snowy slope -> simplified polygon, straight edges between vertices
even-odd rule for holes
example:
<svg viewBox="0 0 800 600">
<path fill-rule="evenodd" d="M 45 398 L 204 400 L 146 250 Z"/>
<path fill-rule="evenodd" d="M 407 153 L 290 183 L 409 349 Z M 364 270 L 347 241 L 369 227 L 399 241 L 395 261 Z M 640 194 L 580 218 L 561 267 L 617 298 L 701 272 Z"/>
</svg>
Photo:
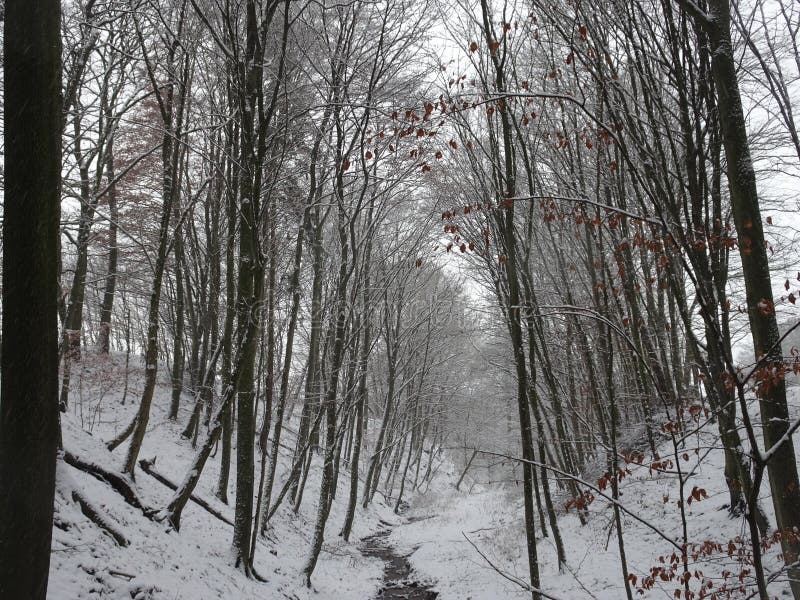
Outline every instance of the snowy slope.
<svg viewBox="0 0 800 600">
<path fill-rule="evenodd" d="M 427 493 L 412 498 L 411 523 L 397 517 L 379 499 L 368 511 L 358 513 L 351 542 L 345 545 L 337 535 L 343 518 L 345 479 L 341 482 L 326 533 L 326 543 L 310 591 L 303 586 L 300 574 L 307 556 L 316 510 L 320 462 L 317 458 L 299 516 L 283 505 L 273 520 L 268 538 L 259 542 L 255 568 L 270 581 L 266 584 L 247 579 L 230 564 L 231 527 L 190 502 L 185 510 L 180 534 L 148 519 L 104 483 L 60 462 L 49 597 L 54 600 L 73 600 L 94 598 L 171 600 L 276 598 L 365 600 L 376 596 L 384 565 L 359 553 L 358 540 L 379 529 L 379 519 L 397 524 L 390 539 L 401 554 L 409 554 L 416 578 L 431 582 L 442 600 L 488 600 L 531 597 L 509 578 L 527 579 L 520 486 L 464 484 L 460 493 L 453 486 L 461 471 L 446 460 Z M 692 592 L 711 582 L 715 591 L 726 585 L 735 590 L 731 597 L 744 598 L 755 590 L 750 576 L 741 572 L 749 567 L 739 558 L 740 540 L 748 538 L 743 518 L 731 519 L 724 508 L 727 498 L 722 472 L 723 457 L 713 424 L 688 440 L 679 457 L 683 473 L 692 472 L 683 494 L 685 500 L 695 485 L 708 496 L 686 505 L 689 547 L 698 552 L 690 565 Z M 598 496 L 590 507 L 588 524 L 582 527 L 574 511 L 565 512 L 563 495 L 558 498 L 559 523 L 567 554 L 567 567 L 559 573 L 552 537 L 538 539 L 542 588 L 554 598 L 616 600 L 625 597 L 611 506 Z M 110 454 L 103 445 L 131 418 L 138 402 L 141 367 L 131 368 L 128 401 L 120 405 L 125 376 L 123 362 L 118 355 L 107 361 L 90 359 L 75 381 L 70 410 L 62 422 L 65 448 L 111 470 L 121 466 L 126 444 Z M 621 503 L 651 526 L 623 514 L 623 529 L 629 569 L 639 587 L 654 568 L 667 568 L 676 549 L 652 528 L 680 544 L 682 540 L 678 485 L 674 475 L 649 471 L 650 459 L 628 465 L 631 473 L 620 482 Z M 190 442 L 179 437 L 192 402 L 187 396 L 177 425 L 166 418 L 170 389 L 163 383 L 157 390 L 152 418 L 141 457 L 157 459 L 156 468 L 172 480 L 181 480 L 193 455 Z M 70 496 L 73 489 L 92 501 L 131 542 L 124 549 L 88 520 Z M 218 454 L 211 458 L 195 492 L 231 519 L 234 511 L 213 497 L 220 462 Z M 163 507 L 172 492 L 139 470 L 135 487 L 145 505 Z M 634 597 L 672 598 L 679 583 L 656 576 L 651 589 L 634 589 Z M 776 544 L 764 552 L 768 574 L 780 571 L 779 548 Z M 768 587 L 772 597 L 788 596 L 787 585 L 780 576 Z M 762 486 L 761 504 L 774 524 L 766 480 Z M 794 415 L 800 414 L 800 388 L 790 388 Z M 286 478 L 287 455 L 280 460 L 276 490 Z M 667 443 L 659 449 L 663 459 L 673 454 Z"/>
<path fill-rule="evenodd" d="M 456 492 L 452 486 L 441 487 L 413 503 L 411 515 L 422 520 L 397 528 L 390 539 L 408 554 L 413 567 L 424 577 L 433 580 L 442 600 L 494 600 L 498 598 L 530 598 L 530 594 L 489 566 L 487 559 L 507 575 L 528 581 L 520 487 L 474 487 L 475 493 Z M 723 455 L 712 425 L 688 442 L 680 457 L 683 473 L 691 473 L 683 495 L 686 500 L 695 486 L 706 491 L 708 497 L 686 504 L 688 541 L 694 555 L 689 565 L 691 591 L 698 593 L 710 582 L 705 598 L 727 584 L 733 598 L 747 598 L 756 591 L 751 577 L 741 570 L 753 570 L 739 559 L 739 550 L 750 543 L 744 518 L 731 518 L 724 506 L 728 499 L 723 476 Z M 567 555 L 567 567 L 559 574 L 553 538 L 537 537 L 542 589 L 553 597 L 566 600 L 581 599 L 617 600 L 625 597 L 612 505 L 598 497 L 590 506 L 588 525 L 581 526 L 574 510 L 567 514 L 561 497 L 559 524 Z M 682 535 L 677 478 L 673 475 L 649 472 L 647 459 L 642 466 L 628 465 L 632 473 L 620 482 L 621 502 L 632 512 L 680 544 Z M 638 587 L 654 568 L 666 568 L 677 549 L 652 529 L 628 515 L 623 515 L 623 529 L 629 573 L 635 575 Z M 681 585 L 673 579 L 662 582 L 659 572 L 651 589 L 633 588 L 634 598 L 672 598 Z M 764 559 L 768 575 L 780 571 L 779 544 L 766 549 Z M 769 585 L 770 597 L 791 597 L 783 574 Z M 766 479 L 761 488 L 761 504 L 774 528 L 774 517 Z M 790 388 L 794 417 L 800 416 L 800 387 Z M 672 455 L 671 444 L 660 447 L 662 459 Z M 800 456 L 800 436 L 794 436 L 795 447 Z M 484 560 L 465 536 L 486 556 Z M 677 577 L 684 571 L 682 566 L 677 567 Z"/>
<path fill-rule="evenodd" d="M 299 515 L 294 515 L 289 506 L 283 505 L 273 519 L 268 538 L 258 542 L 255 567 L 268 583 L 252 581 L 231 566 L 230 551 L 232 528 L 190 501 L 185 509 L 180 532 L 169 531 L 167 525 L 154 522 L 128 504 L 106 484 L 59 460 L 49 591 L 47 597 L 53 600 L 79 600 L 100 598 L 150 600 L 180 600 L 310 598 L 362 600 L 373 596 L 382 578 L 383 566 L 380 561 L 364 558 L 358 550 L 358 540 L 377 529 L 379 519 L 396 520 L 390 509 L 378 501 L 368 511 L 358 511 L 350 544 L 345 544 L 338 536 L 344 516 L 346 489 L 350 479 L 343 474 L 327 527 L 326 540 L 312 583 L 319 592 L 304 587 L 300 573 L 306 561 L 315 519 L 321 461 L 316 458 Z M 104 445 L 134 415 L 141 387 L 141 366 L 131 367 L 127 403 L 121 406 L 125 378 L 124 357 L 114 356 L 108 361 L 92 357 L 85 359 L 83 369 L 74 374 L 70 409 L 62 418 L 64 446 L 69 451 L 110 470 L 120 469 L 128 443 L 109 454 Z M 156 468 L 173 481 L 182 479 L 194 453 L 190 442 L 179 437 L 188 418 L 192 399 L 186 395 L 178 424 L 166 419 L 171 390 L 163 382 L 157 388 L 149 428 L 140 457 L 157 459 Z M 91 501 L 131 543 L 123 548 L 84 516 L 72 497 L 72 489 Z M 209 460 L 195 493 L 232 520 L 234 508 L 222 504 L 213 496 L 219 470 L 219 452 Z M 172 491 L 138 470 L 135 487 L 144 505 L 160 509 L 169 499 Z M 289 456 L 280 460 L 275 489 L 283 485 Z M 229 496 L 233 500 L 234 465 Z M 287 446 L 295 441 L 287 434 Z"/>
</svg>

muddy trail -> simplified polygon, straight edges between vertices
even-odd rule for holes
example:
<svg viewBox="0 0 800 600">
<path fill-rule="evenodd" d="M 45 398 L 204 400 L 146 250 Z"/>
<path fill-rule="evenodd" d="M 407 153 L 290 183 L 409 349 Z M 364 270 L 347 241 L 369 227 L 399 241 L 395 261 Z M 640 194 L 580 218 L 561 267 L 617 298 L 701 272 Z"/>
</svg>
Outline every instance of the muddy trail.
<svg viewBox="0 0 800 600">
<path fill-rule="evenodd" d="M 438 596 L 438 592 L 432 591 L 428 585 L 413 579 L 411 566 L 406 555 L 399 555 L 389 543 L 388 538 L 391 532 L 391 524 L 381 521 L 382 529 L 376 533 L 363 539 L 360 550 L 364 556 L 377 558 L 385 562 L 383 584 L 377 595 L 375 600 L 435 600 Z"/>
</svg>

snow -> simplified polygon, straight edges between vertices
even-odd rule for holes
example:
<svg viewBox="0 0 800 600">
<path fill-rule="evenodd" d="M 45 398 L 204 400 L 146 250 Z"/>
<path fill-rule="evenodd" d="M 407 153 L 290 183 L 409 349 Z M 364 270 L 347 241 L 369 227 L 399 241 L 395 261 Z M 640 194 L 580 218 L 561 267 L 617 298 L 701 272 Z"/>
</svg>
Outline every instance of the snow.
<svg viewBox="0 0 800 600">
<path fill-rule="evenodd" d="M 529 582 L 524 532 L 521 487 L 474 486 L 473 494 L 441 483 L 427 495 L 414 499 L 410 516 L 419 520 L 395 529 L 390 540 L 410 556 L 409 560 L 422 579 L 435 581 L 434 590 L 440 592 L 439 600 L 494 600 L 498 598 L 530 598 L 530 594 L 498 573 L 469 545 L 466 535 L 493 564 L 511 576 Z M 709 580 L 717 590 L 724 581 L 737 588 L 731 598 L 745 598 L 756 591 L 751 577 L 744 576 L 745 593 L 737 591 L 742 567 L 737 554 L 727 556 L 728 542 L 740 538 L 749 545 L 748 529 L 743 517 L 731 518 L 725 506 L 728 499 L 723 476 L 724 456 L 714 431 L 717 425 L 711 425 L 687 442 L 688 461 L 680 457 L 683 472 L 691 474 L 685 486 L 685 500 L 695 486 L 706 491 L 708 497 L 686 504 L 689 548 L 698 549 L 708 540 L 722 545 L 723 551 L 696 557 L 689 564 L 691 590 L 696 592 Z M 590 506 L 588 524 L 582 527 L 573 508 L 571 514 L 559 509 L 559 525 L 567 556 L 567 567 L 559 574 L 554 543 L 537 532 L 541 589 L 556 598 L 614 600 L 626 597 L 611 505 L 598 497 Z M 645 460 L 644 466 L 627 465 L 633 473 L 620 481 L 620 502 L 680 544 L 682 537 L 677 478 L 669 473 L 650 473 Z M 661 566 L 677 550 L 656 532 L 626 514 L 621 515 L 629 573 L 636 575 L 638 585 L 653 567 Z M 671 598 L 680 584 L 675 581 L 661 581 L 657 576 L 654 586 L 639 593 L 634 586 L 634 598 Z M 763 553 L 768 577 L 781 569 L 780 546 L 776 543 Z M 761 486 L 760 502 L 773 527 L 775 525 L 767 478 Z M 784 575 L 768 586 L 770 597 L 791 597 Z M 793 415 L 800 415 L 800 388 L 789 388 Z M 658 449 L 665 459 L 672 454 L 670 442 Z M 681 564 L 676 574 L 684 572 Z M 795 448 L 800 450 L 796 435 Z M 732 574 L 723 578 L 725 570 Z"/>
<path fill-rule="evenodd" d="M 485 600 L 529 598 L 531 594 L 494 570 L 470 544 L 470 540 L 494 565 L 512 578 L 528 581 L 521 490 L 515 483 L 478 484 L 468 475 L 459 492 L 454 485 L 461 471 L 446 457 L 428 490 L 410 497 L 411 510 L 400 518 L 379 497 L 367 511 L 358 510 L 350 543 L 344 543 L 338 535 L 343 521 L 349 482 L 344 472 L 326 531 L 326 541 L 310 589 L 305 588 L 301 573 L 308 556 L 316 515 L 322 458 L 316 457 L 299 515 L 294 515 L 286 501 L 272 520 L 267 539 L 259 539 L 255 567 L 268 583 L 248 579 L 230 563 L 231 528 L 190 501 L 185 509 L 179 534 L 132 508 L 105 483 L 59 462 L 49 599 L 76 600 L 102 598 L 151 600 L 268 598 L 364 600 L 375 597 L 382 581 L 383 563 L 359 553 L 359 540 L 380 529 L 380 519 L 395 526 L 389 538 L 400 554 L 408 554 L 416 579 L 433 585 L 441 600 Z M 721 545 L 690 559 L 691 589 L 696 592 L 710 581 L 716 590 L 726 582 L 738 589 L 741 570 L 738 539 L 749 540 L 743 517 L 731 518 L 724 506 L 728 498 L 723 476 L 723 455 L 713 423 L 688 438 L 678 457 L 684 474 L 689 474 L 682 499 L 686 500 L 696 485 L 708 495 L 685 505 L 690 555 L 708 542 Z M 625 596 L 611 505 L 598 496 L 590 506 L 588 524 L 582 527 L 574 511 L 564 510 L 564 492 L 555 499 L 567 557 L 566 567 L 559 573 L 554 543 L 537 532 L 542 589 L 555 598 L 617 600 Z M 69 410 L 61 419 L 65 448 L 107 469 L 120 468 L 127 444 L 109 454 L 103 442 L 112 438 L 135 414 L 144 373 L 140 366 L 131 375 L 127 404 L 120 405 L 124 385 L 123 358 L 84 360 Z M 648 458 L 641 465 L 627 464 L 630 473 L 620 481 L 620 502 L 680 545 L 682 532 L 676 475 L 650 470 Z M 191 409 L 191 397 L 185 396 L 178 423 L 167 420 L 171 391 L 164 375 L 154 395 L 153 413 L 140 457 L 155 460 L 156 469 L 175 482 L 182 480 L 194 454 L 190 442 L 179 437 Z M 629 569 L 639 586 L 653 568 L 668 566 L 675 547 L 646 525 L 623 513 L 623 530 Z M 121 548 L 83 515 L 70 494 L 74 488 L 89 499 L 132 544 Z M 221 451 L 211 456 L 195 492 L 232 520 L 234 509 L 219 502 L 214 495 Z M 157 509 L 165 506 L 173 492 L 138 470 L 135 487 L 144 504 Z M 633 590 L 636 598 L 669 598 L 681 584 L 656 578 L 651 589 Z M 778 544 L 766 549 L 764 559 L 768 576 L 781 570 Z M 771 598 L 789 596 L 784 575 L 768 585 Z M 761 504 L 774 527 L 768 482 L 761 486 Z M 289 456 L 280 459 L 273 497 L 286 479 Z M 790 387 L 792 420 L 800 416 L 800 390 Z M 750 574 L 742 578 L 746 593 L 735 592 L 731 597 L 745 597 L 755 590 Z M 667 441 L 659 449 L 662 458 L 675 458 Z M 228 497 L 235 498 L 233 473 Z M 734 541 L 732 556 L 727 552 L 730 541 Z M 597 476 L 585 478 L 596 484 Z"/>
<path fill-rule="evenodd" d="M 230 563 L 232 528 L 190 501 L 184 510 L 180 532 L 171 531 L 166 524 L 155 522 L 124 502 L 122 497 L 101 481 L 59 461 L 48 599 L 55 600 L 111 599 L 140 600 L 186 600 L 291 598 L 298 600 L 326 598 L 362 600 L 374 596 L 382 579 L 383 563 L 363 557 L 357 548 L 360 539 L 377 530 L 379 519 L 392 520 L 392 510 L 378 499 L 367 511 L 358 510 L 349 544 L 338 537 L 345 516 L 348 480 L 343 476 L 326 530 L 326 540 L 309 590 L 303 584 L 301 571 L 306 562 L 315 519 L 321 468 L 310 471 L 301 511 L 295 516 L 286 501 L 274 516 L 266 539 L 259 539 L 254 567 L 268 582 L 262 583 L 247 578 Z M 62 416 L 64 447 L 82 458 L 112 471 L 121 467 L 128 442 L 109 454 L 104 444 L 134 416 L 143 382 L 143 364 L 131 369 L 127 403 L 120 405 L 124 383 L 124 358 L 99 359 L 86 354 L 70 398 L 70 410 Z M 167 381 L 160 381 L 155 393 L 150 423 L 140 457 L 156 460 L 155 467 L 172 481 L 182 481 L 194 455 L 191 443 L 180 436 L 191 409 L 192 398 L 185 394 L 178 423 L 167 420 L 171 391 Z M 228 507 L 215 498 L 221 451 L 207 462 L 195 493 L 233 521 L 235 463 L 230 482 Z M 75 488 L 107 515 L 108 520 L 130 540 L 130 547 L 121 547 L 83 515 L 70 494 Z M 137 469 L 135 488 L 146 506 L 158 509 L 166 505 L 173 492 L 142 471 Z M 275 486 L 278 491 L 285 480 L 289 456 L 280 460 Z M 93 434 L 83 430 L 80 415 L 92 415 L 91 421 Z M 321 457 L 315 457 L 315 466 L 321 465 Z M 102 386 L 103 392 L 92 395 Z"/>
</svg>

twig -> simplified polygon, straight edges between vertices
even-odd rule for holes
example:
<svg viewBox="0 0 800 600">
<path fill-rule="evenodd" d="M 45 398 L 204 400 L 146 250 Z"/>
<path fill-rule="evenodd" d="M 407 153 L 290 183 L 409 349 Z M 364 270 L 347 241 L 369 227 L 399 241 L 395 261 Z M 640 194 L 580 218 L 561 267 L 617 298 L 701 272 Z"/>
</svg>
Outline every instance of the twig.
<svg viewBox="0 0 800 600">
<path fill-rule="evenodd" d="M 526 582 L 518 578 L 503 571 L 494 564 L 462 530 L 462 535 L 466 540 L 487 563 L 494 570 L 504 578 L 528 591 L 536 593 L 550 600 L 562 600 L 561 598 L 552 595 L 544 591 L 539 588 L 535 588 Z"/>
</svg>

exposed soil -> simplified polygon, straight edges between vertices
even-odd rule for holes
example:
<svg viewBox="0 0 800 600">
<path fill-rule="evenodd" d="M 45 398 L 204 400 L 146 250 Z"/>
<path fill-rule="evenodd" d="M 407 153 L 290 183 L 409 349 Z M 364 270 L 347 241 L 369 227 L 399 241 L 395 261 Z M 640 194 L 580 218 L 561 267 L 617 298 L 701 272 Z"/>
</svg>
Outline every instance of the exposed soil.
<svg viewBox="0 0 800 600">
<path fill-rule="evenodd" d="M 382 529 L 378 532 L 362 540 L 361 551 L 363 555 L 380 559 L 385 563 L 383 585 L 379 591 L 376 600 L 402 599 L 407 600 L 435 600 L 438 596 L 438 592 L 432 591 L 429 585 L 420 582 L 413 579 L 411 566 L 406 555 L 398 555 L 393 547 L 388 543 L 387 539 L 391 532 L 389 523 L 381 521 Z"/>
</svg>

